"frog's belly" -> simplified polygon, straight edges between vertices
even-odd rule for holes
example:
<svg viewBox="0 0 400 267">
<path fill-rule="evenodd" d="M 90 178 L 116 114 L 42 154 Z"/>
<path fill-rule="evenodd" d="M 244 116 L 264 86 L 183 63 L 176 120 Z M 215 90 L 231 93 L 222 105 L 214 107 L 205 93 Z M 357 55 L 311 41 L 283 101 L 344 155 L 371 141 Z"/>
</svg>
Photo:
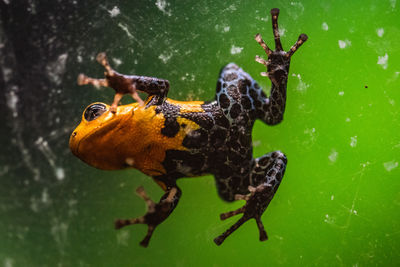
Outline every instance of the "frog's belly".
<svg viewBox="0 0 400 267">
<path fill-rule="evenodd" d="M 179 150 L 167 150 L 166 153 L 165 159 L 162 163 L 166 171 L 166 174 L 183 174 L 180 176 L 190 177 L 203 175 L 208 173 L 207 169 L 206 158 L 205 153 L 195 153 L 187 151 Z"/>
</svg>

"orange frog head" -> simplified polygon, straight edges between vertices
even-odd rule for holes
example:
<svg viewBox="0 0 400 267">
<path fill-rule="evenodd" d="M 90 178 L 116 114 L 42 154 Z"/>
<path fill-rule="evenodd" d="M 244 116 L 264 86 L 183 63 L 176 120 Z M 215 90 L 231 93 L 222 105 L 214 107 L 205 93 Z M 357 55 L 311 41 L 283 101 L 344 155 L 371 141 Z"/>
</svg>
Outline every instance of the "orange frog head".
<svg viewBox="0 0 400 267">
<path fill-rule="evenodd" d="M 179 131 L 174 137 L 170 137 L 163 135 L 161 130 L 165 124 L 165 118 L 163 113 L 156 113 L 156 106 L 147 106 L 136 103 L 126 105 L 118 106 L 116 112 L 111 112 L 109 105 L 102 103 L 93 103 L 87 107 L 83 113 L 81 122 L 71 135 L 69 143 L 72 153 L 86 163 L 97 168 L 107 170 L 123 169 L 129 167 L 135 168 L 150 176 L 156 176 L 164 174 L 165 170 L 162 164 L 165 158 L 166 151 L 170 149 L 179 150 L 186 150 L 182 143 L 187 133 L 200 127 L 193 122 L 179 117 L 177 123 L 187 125 L 184 127 L 180 127 Z"/>
<path fill-rule="evenodd" d="M 137 103 L 128 105 L 118 106 L 116 113 L 110 112 L 110 106 L 103 103 L 93 103 L 87 107 L 83 113 L 81 122 L 71 135 L 69 143 L 71 151 L 76 156 L 88 164 L 97 168 L 106 170 L 121 169 L 127 167 L 133 167 L 141 169 L 143 163 L 142 156 L 154 146 L 155 141 L 151 132 L 154 132 L 155 128 L 161 128 L 163 123 L 163 118 L 158 118 L 153 107 L 146 109 Z M 137 162 L 139 158 L 141 163 Z"/>
</svg>

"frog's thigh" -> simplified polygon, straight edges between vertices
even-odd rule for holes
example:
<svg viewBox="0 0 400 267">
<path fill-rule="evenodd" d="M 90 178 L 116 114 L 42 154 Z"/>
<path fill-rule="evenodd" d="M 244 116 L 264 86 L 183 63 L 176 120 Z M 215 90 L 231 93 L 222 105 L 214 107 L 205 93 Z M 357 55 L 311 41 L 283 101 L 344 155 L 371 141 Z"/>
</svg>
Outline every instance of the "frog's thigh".
<svg viewBox="0 0 400 267">
<path fill-rule="evenodd" d="M 256 159 L 256 163 L 251 174 L 250 180 L 250 184 L 254 187 L 256 187 L 261 184 L 266 184 L 271 186 L 272 192 L 276 192 L 282 180 L 286 167 L 287 163 L 287 159 L 285 155 L 280 151 L 275 151 L 264 155 Z"/>
</svg>

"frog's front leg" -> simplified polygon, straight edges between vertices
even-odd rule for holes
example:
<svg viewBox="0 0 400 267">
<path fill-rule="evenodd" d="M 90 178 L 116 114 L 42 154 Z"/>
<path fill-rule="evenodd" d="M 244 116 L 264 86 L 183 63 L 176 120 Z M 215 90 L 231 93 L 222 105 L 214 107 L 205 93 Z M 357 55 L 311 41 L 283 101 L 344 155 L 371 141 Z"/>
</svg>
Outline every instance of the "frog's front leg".
<svg viewBox="0 0 400 267">
<path fill-rule="evenodd" d="M 268 124 L 273 125 L 282 121 L 286 102 L 286 90 L 291 57 L 295 52 L 308 38 L 306 34 L 301 34 L 296 42 L 287 53 L 282 49 L 278 27 L 279 8 L 275 8 L 271 10 L 273 32 L 275 43 L 275 49 L 274 51 L 270 49 L 258 33 L 255 37 L 256 41 L 261 45 L 268 57 L 268 61 L 258 56 L 256 56 L 255 60 L 263 65 L 267 68 L 267 72 L 262 72 L 261 75 L 266 76 L 271 80 L 271 89 L 269 98 L 262 99 L 262 105 L 259 109 L 259 114 L 261 114 L 259 118 Z"/>
<path fill-rule="evenodd" d="M 224 213 L 220 215 L 221 220 L 224 220 L 238 214 L 243 214 L 243 216 L 233 225 L 221 235 L 214 239 L 214 241 L 217 245 L 221 245 L 225 239 L 241 226 L 244 223 L 250 219 L 255 219 L 259 232 L 259 237 L 260 241 L 264 241 L 268 239 L 267 234 L 262 223 L 261 218 L 262 215 L 268 206 L 280 184 L 287 164 L 287 159 L 285 155 L 279 151 L 275 151 L 256 159 L 254 167 L 250 175 L 250 185 L 248 189 L 250 193 L 249 195 L 241 195 L 239 194 L 235 195 L 235 199 L 240 200 L 245 200 L 246 204 L 242 207 L 234 211 Z"/>
<path fill-rule="evenodd" d="M 81 85 L 91 84 L 97 87 L 102 86 L 113 88 L 116 92 L 113 103 L 110 108 L 111 112 L 115 113 L 119 102 L 124 94 L 129 94 L 142 106 L 144 102 L 137 93 L 138 90 L 146 93 L 149 95 L 153 95 L 158 96 L 151 101 L 162 101 L 167 95 L 169 88 L 169 84 L 168 80 L 151 77 L 130 75 L 121 74 L 112 69 L 108 61 L 105 53 L 99 53 L 96 58 L 99 63 L 105 67 L 105 79 L 99 79 L 91 78 L 83 74 L 78 75 L 78 84 Z"/>
<path fill-rule="evenodd" d="M 156 227 L 166 219 L 176 207 L 180 198 L 181 194 L 181 190 L 176 186 L 172 187 L 168 187 L 165 194 L 161 198 L 159 202 L 157 203 L 150 199 L 145 192 L 143 187 L 139 187 L 136 191 L 139 196 L 144 199 L 146 203 L 148 211 L 144 216 L 138 218 L 128 219 L 119 219 L 115 221 L 115 228 L 119 229 L 125 226 L 133 224 L 148 224 L 148 231 L 144 239 L 139 244 L 147 248 L 151 237 Z"/>
</svg>

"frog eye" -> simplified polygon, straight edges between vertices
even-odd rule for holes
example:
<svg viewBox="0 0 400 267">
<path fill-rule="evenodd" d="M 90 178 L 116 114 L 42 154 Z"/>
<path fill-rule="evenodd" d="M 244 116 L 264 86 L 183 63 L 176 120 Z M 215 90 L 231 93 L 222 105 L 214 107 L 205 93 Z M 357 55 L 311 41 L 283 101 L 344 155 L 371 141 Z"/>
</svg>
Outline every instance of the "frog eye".
<svg viewBox="0 0 400 267">
<path fill-rule="evenodd" d="M 91 121 L 94 120 L 103 114 L 107 109 L 105 105 L 103 104 L 95 103 L 97 104 L 93 104 L 86 109 L 84 113 L 84 117 L 87 121 Z"/>
</svg>

